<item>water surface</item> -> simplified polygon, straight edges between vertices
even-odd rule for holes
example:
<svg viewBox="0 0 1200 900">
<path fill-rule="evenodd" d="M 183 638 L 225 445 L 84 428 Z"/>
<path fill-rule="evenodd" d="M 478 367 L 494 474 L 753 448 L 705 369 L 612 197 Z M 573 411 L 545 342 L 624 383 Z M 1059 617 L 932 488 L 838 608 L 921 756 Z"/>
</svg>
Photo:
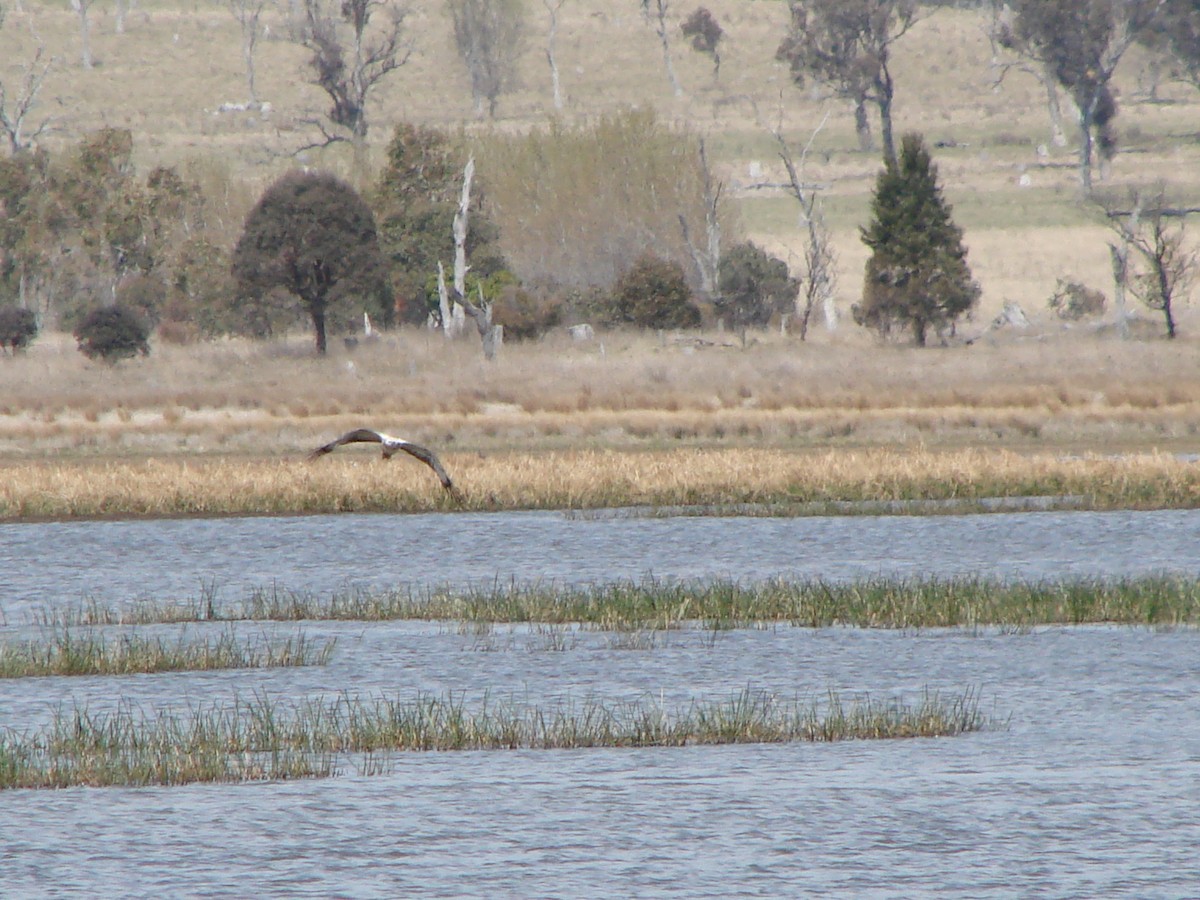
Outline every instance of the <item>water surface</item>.
<svg viewBox="0 0 1200 900">
<path fill-rule="evenodd" d="M 1195 895 L 1200 868 L 1200 632 L 1099 626 L 1038 628 L 1030 632 L 773 628 L 659 633 L 640 643 L 615 634 L 500 627 L 485 633 L 434 622 L 381 623 L 237 624 L 239 632 L 337 637 L 337 651 L 328 667 L 95 678 L 41 678 L 0 683 L 0 723 L 24 732 L 62 708 L 112 709 L 121 702 L 177 711 L 259 692 L 285 700 L 347 692 L 407 697 L 426 691 L 550 704 L 593 696 L 609 701 L 657 699 L 666 704 L 723 699 L 746 688 L 809 699 L 829 692 L 917 700 L 926 688 L 953 694 L 975 687 L 1007 728 L 937 740 L 620 750 L 417 753 L 397 756 L 389 773 L 296 783 L 0 793 L 0 896 L 410 897 L 779 897 L 820 894 L 854 897 L 1182 897 Z M 1196 575 L 1200 512 L 1031 513 L 919 518 L 577 520 L 550 513 L 101 522 L 0 526 L 5 635 L 27 634 L 26 613 L 45 604 L 194 596 L 208 579 L 229 595 L 272 583 L 298 590 L 538 579 L 580 583 L 646 576 L 738 578 L 986 575 L 1007 578 L 1134 575 L 1168 570 Z M 196 636 L 228 625 L 185 625 Z"/>
</svg>

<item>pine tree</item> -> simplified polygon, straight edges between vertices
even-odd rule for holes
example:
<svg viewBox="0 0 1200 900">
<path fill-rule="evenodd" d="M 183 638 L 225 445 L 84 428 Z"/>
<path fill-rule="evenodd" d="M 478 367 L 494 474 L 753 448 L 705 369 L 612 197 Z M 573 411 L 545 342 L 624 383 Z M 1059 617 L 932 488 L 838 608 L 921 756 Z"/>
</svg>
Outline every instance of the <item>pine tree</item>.
<svg viewBox="0 0 1200 900">
<path fill-rule="evenodd" d="M 896 327 L 911 327 L 916 344 L 924 347 L 928 330 L 943 328 L 976 305 L 981 291 L 970 275 L 961 229 L 951 220 L 951 207 L 944 199 L 937 181 L 937 171 L 919 133 L 905 134 L 899 161 L 879 172 L 873 203 L 873 221 L 861 232 L 864 243 L 873 251 L 866 268 L 862 303 L 852 307 L 856 323 L 888 334 Z"/>
</svg>

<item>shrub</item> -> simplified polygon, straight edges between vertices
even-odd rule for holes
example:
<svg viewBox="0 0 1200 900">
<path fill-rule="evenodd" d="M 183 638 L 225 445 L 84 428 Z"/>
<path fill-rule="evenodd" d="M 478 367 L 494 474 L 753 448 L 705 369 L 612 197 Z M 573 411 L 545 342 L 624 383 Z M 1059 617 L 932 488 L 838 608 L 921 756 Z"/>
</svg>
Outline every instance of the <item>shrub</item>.
<svg viewBox="0 0 1200 900">
<path fill-rule="evenodd" d="M 493 322 L 504 326 L 506 339 L 521 340 L 537 338 L 561 324 L 563 319 L 563 301 L 555 294 L 548 291 L 530 291 L 516 285 L 506 285 L 493 302 Z"/>
<path fill-rule="evenodd" d="M 140 354 L 144 356 L 149 354 L 147 326 L 134 312 L 120 305 L 96 307 L 86 314 L 74 332 L 80 351 L 90 359 L 100 358 L 111 363 Z"/>
<path fill-rule="evenodd" d="M 1106 297 L 1101 291 L 1090 288 L 1082 283 L 1059 278 L 1055 292 L 1048 301 L 1048 307 L 1064 320 L 1075 321 L 1085 318 L 1099 316 L 1104 313 L 1106 305 Z"/>
<path fill-rule="evenodd" d="M 718 312 L 729 317 L 734 327 L 766 326 L 773 315 L 791 312 L 794 308 L 799 286 L 798 281 L 790 276 L 785 262 L 768 254 L 750 241 L 733 246 L 721 260 L 719 270 L 720 299 L 717 305 Z"/>
<path fill-rule="evenodd" d="M 682 328 L 699 326 L 701 318 L 700 310 L 694 302 L 682 268 L 678 263 L 662 259 L 651 254 L 644 254 L 636 260 L 632 267 L 618 278 L 610 299 L 606 317 L 610 324 L 631 324 L 646 328 Z"/>
<path fill-rule="evenodd" d="M 29 345 L 39 332 L 36 315 L 32 310 L 14 305 L 0 307 L 0 347 L 10 347 L 13 353 Z"/>
</svg>

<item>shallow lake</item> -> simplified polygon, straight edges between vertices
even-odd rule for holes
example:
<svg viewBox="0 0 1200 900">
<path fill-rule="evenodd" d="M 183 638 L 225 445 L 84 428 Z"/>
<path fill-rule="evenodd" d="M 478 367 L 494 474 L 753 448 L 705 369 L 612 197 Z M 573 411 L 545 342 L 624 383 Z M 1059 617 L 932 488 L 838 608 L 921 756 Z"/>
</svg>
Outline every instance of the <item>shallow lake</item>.
<svg viewBox="0 0 1200 900">
<path fill-rule="evenodd" d="M 268 630 L 338 638 L 334 659 L 325 667 L 109 678 L 29 679 L 0 684 L 0 724 L 29 729 L 62 705 L 102 709 L 124 699 L 148 708 L 181 708 L 252 692 L 298 698 L 341 691 L 409 697 L 420 690 L 553 701 L 563 698 L 718 700 L 747 688 L 807 699 L 829 691 L 916 700 L 926 688 L 953 694 L 975 687 L 1007 728 L 937 740 L 619 750 L 428 753 L 397 756 L 389 774 L 276 784 L 0 793 L 0 896 L 704 897 L 873 896 L 1194 897 L 1200 872 L 1200 632 L 1097 626 L 1037 629 L 1025 633 L 776 628 L 658 633 L 642 644 L 604 633 L 498 627 L 484 634 L 443 623 L 239 624 L 248 636 Z M 336 517 L 0 525 L 6 632 L 39 605 L 193 595 L 210 579 L 230 595 L 271 582 L 302 590 L 538 578 L 577 582 L 640 577 L 825 577 L 978 574 L 1019 579 L 1198 571 L 1200 513 L 1067 513 L 912 518 L 579 520 L 554 514 Z"/>
</svg>

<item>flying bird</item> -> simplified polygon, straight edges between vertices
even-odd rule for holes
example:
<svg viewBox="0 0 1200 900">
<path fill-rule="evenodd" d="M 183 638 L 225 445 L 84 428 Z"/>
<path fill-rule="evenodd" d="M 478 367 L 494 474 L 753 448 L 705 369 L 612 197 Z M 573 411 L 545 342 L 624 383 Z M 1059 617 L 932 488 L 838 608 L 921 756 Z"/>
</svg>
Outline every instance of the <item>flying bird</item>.
<svg viewBox="0 0 1200 900">
<path fill-rule="evenodd" d="M 398 451 L 405 452 L 426 464 L 434 471 L 444 488 L 452 493 L 456 492 L 452 480 L 443 467 L 438 458 L 431 450 L 403 439 L 368 429 L 357 429 L 346 433 L 337 439 L 314 450 L 308 455 L 308 459 L 312 460 L 331 452 L 340 446 L 352 443 L 378 443 L 382 445 L 382 459 L 389 459 Z"/>
</svg>

